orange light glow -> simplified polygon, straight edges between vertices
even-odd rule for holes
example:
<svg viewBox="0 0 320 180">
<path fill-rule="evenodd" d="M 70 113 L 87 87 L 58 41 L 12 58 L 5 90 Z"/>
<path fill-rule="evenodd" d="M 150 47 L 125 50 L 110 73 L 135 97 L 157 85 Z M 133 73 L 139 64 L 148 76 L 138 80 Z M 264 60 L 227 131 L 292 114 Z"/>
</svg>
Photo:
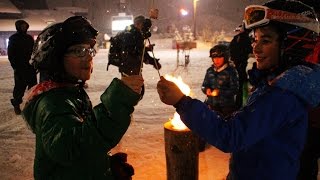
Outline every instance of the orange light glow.
<svg viewBox="0 0 320 180">
<path fill-rule="evenodd" d="M 189 86 L 183 82 L 182 78 L 179 76 L 178 78 L 168 75 L 163 76 L 169 81 L 173 82 L 179 87 L 183 94 L 188 95 L 186 96 L 190 95 L 191 90 Z M 188 129 L 186 125 L 182 122 L 178 113 L 176 112 L 175 111 L 173 118 L 170 118 L 170 121 L 173 129 L 178 130 L 184 130 Z"/>
<path fill-rule="evenodd" d="M 179 87 L 183 94 L 188 95 L 186 96 L 190 95 L 190 93 L 191 91 L 189 86 L 183 82 L 182 78 L 180 76 L 177 78 L 173 76 L 171 76 L 167 74 L 164 76 L 166 80 L 173 82 Z"/>
<path fill-rule="evenodd" d="M 176 130 L 185 130 L 189 128 L 181 121 L 180 116 L 176 111 L 174 114 L 174 117 L 171 119 L 170 117 L 170 121 L 172 125 L 172 128 Z"/>
<path fill-rule="evenodd" d="M 211 96 L 215 96 L 213 97 L 218 96 L 219 92 L 219 90 L 218 89 L 214 89 L 211 93 Z"/>
</svg>

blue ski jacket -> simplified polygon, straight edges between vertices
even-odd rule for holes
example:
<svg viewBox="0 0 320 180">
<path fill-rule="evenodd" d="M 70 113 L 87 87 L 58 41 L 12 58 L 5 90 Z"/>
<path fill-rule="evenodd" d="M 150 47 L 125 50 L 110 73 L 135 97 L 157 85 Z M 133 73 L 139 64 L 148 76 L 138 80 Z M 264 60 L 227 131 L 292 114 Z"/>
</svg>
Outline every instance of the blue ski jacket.
<svg viewBox="0 0 320 180">
<path fill-rule="evenodd" d="M 198 100 L 185 96 L 175 105 L 176 109 L 182 120 L 191 130 L 203 138 L 209 143 L 223 151 L 232 153 L 229 176 L 233 179 L 240 180 L 295 180 L 299 167 L 299 158 L 306 140 L 307 122 L 308 116 L 307 109 L 318 105 L 320 101 L 320 66 L 316 64 L 313 68 L 301 65 L 297 65 L 268 81 L 267 80 L 260 82 L 244 107 L 230 116 L 228 121 L 219 116 L 216 112 L 209 110 L 205 104 Z"/>
</svg>

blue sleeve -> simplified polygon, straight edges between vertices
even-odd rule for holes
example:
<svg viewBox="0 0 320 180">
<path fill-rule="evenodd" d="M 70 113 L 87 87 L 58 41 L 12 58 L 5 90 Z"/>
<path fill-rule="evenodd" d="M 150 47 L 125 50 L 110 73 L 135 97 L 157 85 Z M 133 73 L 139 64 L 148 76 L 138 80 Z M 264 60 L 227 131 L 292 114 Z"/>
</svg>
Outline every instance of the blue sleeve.
<svg viewBox="0 0 320 180">
<path fill-rule="evenodd" d="M 273 88 L 272 93 L 266 93 L 262 95 L 258 94 L 256 98 L 239 111 L 235 113 L 227 120 L 221 117 L 215 112 L 207 108 L 205 104 L 198 100 L 187 97 L 183 98 L 176 107 L 182 121 L 194 132 L 216 147 L 225 152 L 235 152 L 249 147 L 266 137 L 271 135 L 287 125 L 306 115 L 305 107 L 296 96 L 286 91 L 283 91 L 279 89 Z"/>
</svg>

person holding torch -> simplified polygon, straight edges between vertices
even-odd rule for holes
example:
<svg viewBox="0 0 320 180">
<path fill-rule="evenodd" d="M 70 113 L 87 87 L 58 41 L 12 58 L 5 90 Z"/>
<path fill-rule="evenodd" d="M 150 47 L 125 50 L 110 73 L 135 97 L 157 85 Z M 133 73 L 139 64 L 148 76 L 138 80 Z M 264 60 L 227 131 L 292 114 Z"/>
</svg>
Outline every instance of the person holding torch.
<svg viewBox="0 0 320 180">
<path fill-rule="evenodd" d="M 80 179 L 87 180 L 91 179 L 100 180 L 129 180 L 134 173 L 133 167 L 127 163 L 127 155 L 123 153 L 117 153 L 111 156 L 108 152 L 117 145 L 129 127 L 134 107 L 142 98 L 141 92 L 144 81 L 141 75 L 126 76 L 119 79 L 115 77 L 100 96 L 101 102 L 93 106 L 88 95 L 84 89 L 84 83 L 90 79 L 93 68 L 93 58 L 96 53 L 94 47 L 98 32 L 84 16 L 73 16 L 62 22 L 54 24 L 44 29 L 38 36 L 32 55 L 31 63 L 38 71 L 45 70 L 47 78 L 31 89 L 26 99 L 26 104 L 22 113 L 23 117 L 35 135 L 36 142 L 34 164 L 34 180 L 41 180 L 63 180 Z"/>
<path fill-rule="evenodd" d="M 249 73 L 250 79 L 256 88 L 244 106 L 226 119 L 209 109 L 205 103 L 184 95 L 174 83 L 161 78 L 157 85 L 159 96 L 162 102 L 175 107 L 177 112 L 186 126 L 212 145 L 223 151 L 232 153 L 228 179 L 253 180 L 283 180 L 296 180 L 298 172 L 300 156 L 306 140 L 308 120 L 308 109 L 318 106 L 320 102 L 320 66 L 316 64 L 311 64 L 304 61 L 305 57 L 314 49 L 319 31 L 319 23 L 315 12 L 312 7 L 295 0 L 274 0 L 261 5 L 251 5 L 246 7 L 244 18 L 245 28 L 252 30 L 252 41 L 253 53 L 256 59 L 256 67 Z"/>
</svg>

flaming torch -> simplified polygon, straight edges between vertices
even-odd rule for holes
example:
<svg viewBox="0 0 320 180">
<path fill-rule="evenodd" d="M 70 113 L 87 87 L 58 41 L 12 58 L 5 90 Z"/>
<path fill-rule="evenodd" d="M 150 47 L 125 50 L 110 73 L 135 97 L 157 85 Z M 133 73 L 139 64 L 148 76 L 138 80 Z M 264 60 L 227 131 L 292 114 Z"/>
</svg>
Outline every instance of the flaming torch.
<svg viewBox="0 0 320 180">
<path fill-rule="evenodd" d="M 180 180 L 184 179 L 193 180 L 198 180 L 198 164 L 199 160 L 198 139 L 185 125 L 181 120 L 179 115 L 176 111 L 173 118 L 164 124 L 165 151 L 166 157 L 167 176 L 167 180 Z M 190 90 L 189 86 L 182 81 L 181 77 L 177 78 L 173 77 L 174 76 L 165 75 L 166 79 L 175 83 L 185 95 L 190 95 Z"/>
</svg>

